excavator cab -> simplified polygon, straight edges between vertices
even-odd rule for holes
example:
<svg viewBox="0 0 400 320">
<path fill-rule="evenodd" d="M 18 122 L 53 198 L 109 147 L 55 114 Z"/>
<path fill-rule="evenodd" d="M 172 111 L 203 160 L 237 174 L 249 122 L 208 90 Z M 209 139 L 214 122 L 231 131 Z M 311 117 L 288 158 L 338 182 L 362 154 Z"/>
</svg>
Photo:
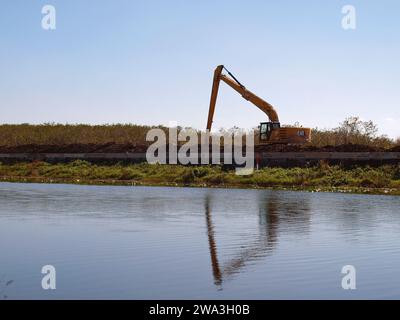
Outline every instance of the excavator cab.
<svg viewBox="0 0 400 320">
<path fill-rule="evenodd" d="M 270 140 L 271 134 L 273 130 L 279 130 L 280 128 L 280 123 L 276 122 L 261 122 L 259 128 L 259 138 L 260 142 L 265 142 Z"/>
</svg>

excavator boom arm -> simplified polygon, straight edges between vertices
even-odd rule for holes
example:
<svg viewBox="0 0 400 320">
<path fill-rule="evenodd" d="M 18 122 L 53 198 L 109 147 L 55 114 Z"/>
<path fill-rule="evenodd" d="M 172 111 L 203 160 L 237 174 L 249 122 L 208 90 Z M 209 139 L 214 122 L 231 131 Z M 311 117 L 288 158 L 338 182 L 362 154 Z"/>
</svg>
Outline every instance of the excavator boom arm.
<svg viewBox="0 0 400 320">
<path fill-rule="evenodd" d="M 241 95 L 245 99 L 252 103 L 267 115 L 271 122 L 279 123 L 279 118 L 277 113 L 273 106 L 250 91 L 248 90 L 242 85 L 228 72 L 232 77 L 233 79 L 222 73 L 224 66 L 220 65 L 215 69 L 212 90 L 210 102 L 208 118 L 207 125 L 207 130 L 211 130 L 215 108 L 219 88 L 219 84 L 221 80 L 227 84 Z"/>
<path fill-rule="evenodd" d="M 216 102 L 218 94 L 219 87 L 221 75 L 223 69 L 223 65 L 220 65 L 215 69 L 214 74 L 212 89 L 210 101 L 210 102 L 207 125 L 207 130 L 211 130 L 214 114 Z"/>
</svg>

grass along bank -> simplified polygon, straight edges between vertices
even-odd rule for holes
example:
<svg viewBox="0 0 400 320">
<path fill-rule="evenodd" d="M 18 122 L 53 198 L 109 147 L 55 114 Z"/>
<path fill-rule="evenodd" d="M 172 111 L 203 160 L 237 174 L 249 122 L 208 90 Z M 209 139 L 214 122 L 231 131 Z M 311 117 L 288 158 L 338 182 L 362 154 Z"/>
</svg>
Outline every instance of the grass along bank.
<svg viewBox="0 0 400 320">
<path fill-rule="evenodd" d="M 225 170 L 219 166 L 196 166 L 168 165 L 134 164 L 100 165 L 92 164 L 86 161 L 78 160 L 70 163 L 52 164 L 44 162 L 36 162 L 9 164 L 0 164 L 0 181 L 19 182 L 67 183 L 89 184 L 130 185 L 186 186 L 204 187 L 269 188 L 297 190 L 344 192 L 400 195 L 400 165 L 393 166 L 344 168 L 322 164 L 318 166 L 306 168 L 265 168 L 255 171 L 251 176 L 237 176 L 234 170 Z"/>
</svg>

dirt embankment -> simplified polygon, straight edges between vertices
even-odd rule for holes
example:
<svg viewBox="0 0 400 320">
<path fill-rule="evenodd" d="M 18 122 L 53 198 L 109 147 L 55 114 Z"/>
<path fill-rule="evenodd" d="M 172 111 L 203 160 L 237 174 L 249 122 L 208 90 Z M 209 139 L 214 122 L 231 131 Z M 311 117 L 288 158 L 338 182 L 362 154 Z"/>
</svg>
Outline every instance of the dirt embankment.
<svg viewBox="0 0 400 320">
<path fill-rule="evenodd" d="M 105 144 L 76 144 L 54 145 L 44 145 L 32 144 L 16 146 L 0 146 L 0 153 L 141 153 L 146 152 L 148 145 L 140 144 L 128 144 L 107 143 Z M 314 147 L 316 146 L 301 146 L 276 144 L 274 145 L 261 145 L 255 146 L 255 151 L 258 152 L 386 152 L 400 152 L 400 145 L 390 149 L 385 149 L 362 145 L 348 144 L 336 146 Z"/>
<path fill-rule="evenodd" d="M 0 153 L 109 153 L 142 152 L 146 152 L 148 145 L 125 144 L 109 143 L 105 144 L 76 144 L 54 145 L 44 145 L 32 144 L 16 146 L 0 146 Z"/>
<path fill-rule="evenodd" d="M 400 152 L 400 147 L 398 146 L 394 148 L 388 149 L 379 148 L 365 145 L 351 144 L 343 144 L 345 145 L 319 147 L 313 146 L 307 146 L 285 145 L 275 145 L 257 146 L 254 148 L 258 151 L 271 152 Z"/>
</svg>

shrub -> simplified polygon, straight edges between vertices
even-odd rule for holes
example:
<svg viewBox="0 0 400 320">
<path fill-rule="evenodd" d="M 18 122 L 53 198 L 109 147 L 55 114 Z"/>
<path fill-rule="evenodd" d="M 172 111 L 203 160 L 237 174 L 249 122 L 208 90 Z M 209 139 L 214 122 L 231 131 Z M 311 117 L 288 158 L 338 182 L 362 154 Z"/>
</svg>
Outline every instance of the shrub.
<svg viewBox="0 0 400 320">
<path fill-rule="evenodd" d="M 189 184 L 193 183 L 195 179 L 195 174 L 194 176 L 193 170 L 189 169 L 190 170 L 186 170 L 182 175 L 182 176 L 176 179 L 176 182 L 180 182 L 185 184 Z"/>
<path fill-rule="evenodd" d="M 395 168 L 392 176 L 394 180 L 400 180 L 400 164 L 395 167 Z"/>
<path fill-rule="evenodd" d="M 208 167 L 200 166 L 202 167 L 197 167 L 193 169 L 193 173 L 196 178 L 201 178 L 206 176 L 210 171 L 209 167 Z"/>
<path fill-rule="evenodd" d="M 364 187 L 372 187 L 376 184 L 369 178 L 364 178 L 360 183 L 361 186 Z"/>
<path fill-rule="evenodd" d="M 224 174 L 222 173 L 219 173 L 215 174 L 207 176 L 205 180 L 210 183 L 213 184 L 223 184 L 225 180 Z"/>
<path fill-rule="evenodd" d="M 91 166 L 91 163 L 85 160 L 81 160 L 77 159 L 79 160 L 75 160 L 70 163 L 71 166 L 74 167 L 87 166 Z"/>
<path fill-rule="evenodd" d="M 121 171 L 120 177 L 118 177 L 122 180 L 127 180 L 138 179 L 142 178 L 142 175 L 136 171 L 131 169 L 132 168 L 122 168 Z"/>
</svg>

